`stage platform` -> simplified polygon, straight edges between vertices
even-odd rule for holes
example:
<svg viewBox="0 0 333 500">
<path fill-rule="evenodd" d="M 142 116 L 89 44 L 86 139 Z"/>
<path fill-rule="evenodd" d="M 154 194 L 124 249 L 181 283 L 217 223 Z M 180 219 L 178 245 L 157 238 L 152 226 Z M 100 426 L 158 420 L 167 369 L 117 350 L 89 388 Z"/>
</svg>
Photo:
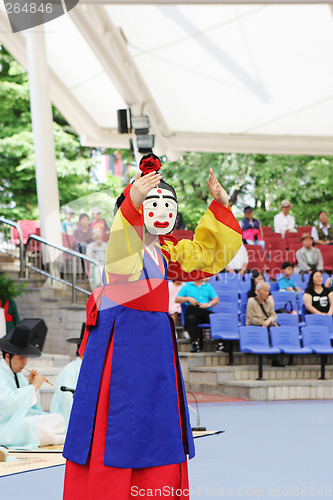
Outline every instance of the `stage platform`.
<svg viewBox="0 0 333 500">
<path fill-rule="evenodd" d="M 224 433 L 203 439 L 196 439 L 196 457 L 189 462 L 191 499 L 234 498 L 260 498 L 266 500 L 274 498 L 305 498 L 328 499 L 333 497 L 333 459 L 331 448 L 333 433 L 333 401 L 302 401 L 272 402 L 228 401 L 222 400 L 199 403 L 200 417 L 201 424 L 210 429 L 222 429 Z M 3 477 L 0 481 L 1 498 L 8 500 L 61 500 L 64 469 L 64 465 Z M 111 496 L 106 496 L 102 500 L 116 500 Z"/>
</svg>

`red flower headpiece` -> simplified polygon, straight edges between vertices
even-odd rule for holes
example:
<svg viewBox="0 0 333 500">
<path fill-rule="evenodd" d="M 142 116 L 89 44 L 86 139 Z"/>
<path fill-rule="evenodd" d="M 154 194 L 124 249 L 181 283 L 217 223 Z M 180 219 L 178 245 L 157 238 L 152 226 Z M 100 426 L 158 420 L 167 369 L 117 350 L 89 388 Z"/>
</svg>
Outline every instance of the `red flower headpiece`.
<svg viewBox="0 0 333 500">
<path fill-rule="evenodd" d="M 153 171 L 158 171 L 161 167 L 161 162 L 159 158 L 155 155 L 154 154 L 150 154 L 142 157 L 140 162 L 139 167 L 143 174 L 144 175 L 149 173 Z"/>
</svg>

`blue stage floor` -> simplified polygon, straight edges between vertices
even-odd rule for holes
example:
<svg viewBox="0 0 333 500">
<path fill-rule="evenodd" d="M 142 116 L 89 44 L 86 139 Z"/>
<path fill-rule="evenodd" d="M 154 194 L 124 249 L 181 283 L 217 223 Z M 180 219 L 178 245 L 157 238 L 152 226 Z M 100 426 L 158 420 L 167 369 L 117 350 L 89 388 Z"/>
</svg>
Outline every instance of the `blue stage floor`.
<svg viewBox="0 0 333 500">
<path fill-rule="evenodd" d="M 218 498 L 292 498 L 308 499 L 315 498 L 333 498 L 333 401 L 289 402 L 270 402 L 204 403 L 200 404 L 201 425 L 206 426 L 208 430 L 219 429 L 226 431 L 222 434 L 195 440 L 197 457 L 189 462 L 191 495 L 191 499 Z M 64 466 L 5 477 L 0 479 L 0 498 L 6 500 L 61 500 Z"/>
</svg>

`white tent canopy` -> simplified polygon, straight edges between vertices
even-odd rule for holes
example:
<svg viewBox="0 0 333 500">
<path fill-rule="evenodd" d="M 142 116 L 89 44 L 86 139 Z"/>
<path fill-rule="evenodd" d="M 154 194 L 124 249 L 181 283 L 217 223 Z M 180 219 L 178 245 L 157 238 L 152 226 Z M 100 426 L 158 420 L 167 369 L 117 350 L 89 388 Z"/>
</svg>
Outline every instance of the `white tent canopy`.
<svg viewBox="0 0 333 500">
<path fill-rule="evenodd" d="M 180 2 L 102 2 L 82 0 L 71 12 L 44 25 L 50 80 L 50 95 L 53 103 L 80 135 L 84 145 L 128 148 L 130 135 L 117 133 L 117 109 L 130 107 L 134 114 L 146 114 L 150 117 L 151 131 L 156 137 L 154 152 L 176 159 L 185 151 L 254 152 L 258 153 L 333 154 L 333 10 L 328 3 L 298 3 L 243 2 L 230 5 L 218 1 L 204 4 L 186 1 Z M 3 5 L 0 14 L 0 42 L 27 69 L 26 37 L 38 34 L 11 33 Z"/>
</svg>

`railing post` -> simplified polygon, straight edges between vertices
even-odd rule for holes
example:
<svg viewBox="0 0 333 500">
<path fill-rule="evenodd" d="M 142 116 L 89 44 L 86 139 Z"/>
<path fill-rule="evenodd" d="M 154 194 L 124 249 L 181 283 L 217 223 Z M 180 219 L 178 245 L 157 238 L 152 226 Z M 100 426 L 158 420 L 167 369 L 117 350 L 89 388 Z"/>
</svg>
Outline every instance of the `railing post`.
<svg viewBox="0 0 333 500">
<path fill-rule="evenodd" d="M 76 287 L 77 283 L 76 274 L 76 263 L 75 256 L 73 256 L 72 259 L 72 300 L 73 304 L 76 304 L 77 302 L 77 292 Z"/>
</svg>

